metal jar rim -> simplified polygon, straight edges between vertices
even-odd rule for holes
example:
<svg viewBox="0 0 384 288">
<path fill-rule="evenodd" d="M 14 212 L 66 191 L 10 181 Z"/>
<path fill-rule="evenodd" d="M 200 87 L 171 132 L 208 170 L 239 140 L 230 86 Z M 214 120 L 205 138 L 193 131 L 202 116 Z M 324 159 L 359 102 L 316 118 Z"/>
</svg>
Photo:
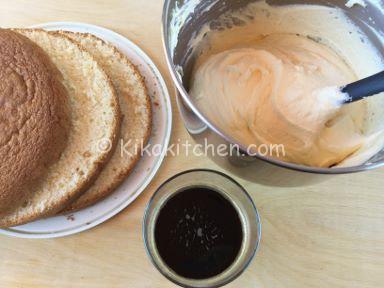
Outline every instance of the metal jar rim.
<svg viewBox="0 0 384 288">
<path fill-rule="evenodd" d="M 237 279 L 247 268 L 259 249 L 260 245 L 262 231 L 260 217 L 259 213 L 250 195 L 245 188 L 234 179 L 226 174 L 215 170 L 207 169 L 191 169 L 179 173 L 164 181 L 156 190 L 147 204 L 143 218 L 142 229 L 143 240 L 146 252 L 152 263 L 162 275 L 172 282 L 180 286 L 189 288 L 200 287 L 214 288 L 223 286 Z M 226 192 L 215 191 L 230 201 L 238 213 L 242 223 L 244 236 L 241 251 L 233 263 L 225 270 L 222 273 L 207 279 L 189 279 L 179 275 L 170 268 L 161 258 L 154 242 L 154 223 L 156 222 L 162 206 L 177 193 L 182 192 L 176 190 L 169 195 L 158 198 L 159 194 L 163 193 L 165 187 L 174 181 L 183 177 L 195 174 L 196 173 L 203 173 L 207 176 L 211 174 L 216 177 L 220 177 L 231 183 L 237 189 L 239 194 L 243 196 L 243 205 L 240 204 L 241 200 L 235 196 L 232 197 Z M 252 235 L 256 230 L 256 236 Z M 199 185 L 199 179 L 196 183 Z"/>
</svg>

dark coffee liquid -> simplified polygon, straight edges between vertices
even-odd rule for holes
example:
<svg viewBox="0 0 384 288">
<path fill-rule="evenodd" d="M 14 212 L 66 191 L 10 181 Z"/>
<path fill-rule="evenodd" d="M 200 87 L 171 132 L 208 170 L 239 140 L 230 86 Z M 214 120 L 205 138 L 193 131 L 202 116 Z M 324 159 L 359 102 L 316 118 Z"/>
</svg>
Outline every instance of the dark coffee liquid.
<svg viewBox="0 0 384 288">
<path fill-rule="evenodd" d="M 161 210 L 158 217 L 155 230 L 155 239 L 158 251 L 164 262 L 173 270 L 181 276 L 192 279 L 203 279 L 212 277 L 221 273 L 233 263 L 239 252 L 243 238 L 241 222 L 238 214 L 236 210 L 228 200 L 215 191 L 204 188 L 193 188 L 181 192 L 177 194 L 169 200 Z"/>
</svg>

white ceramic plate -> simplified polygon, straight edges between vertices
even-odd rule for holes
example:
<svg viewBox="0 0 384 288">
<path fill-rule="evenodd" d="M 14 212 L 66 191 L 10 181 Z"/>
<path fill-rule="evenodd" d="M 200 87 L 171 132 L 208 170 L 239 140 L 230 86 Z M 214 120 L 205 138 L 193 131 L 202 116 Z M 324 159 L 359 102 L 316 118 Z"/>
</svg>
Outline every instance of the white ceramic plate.
<svg viewBox="0 0 384 288">
<path fill-rule="evenodd" d="M 33 222 L 28 224 L 6 229 L 0 229 L 1 234 L 25 238 L 52 238 L 65 236 L 81 232 L 89 229 L 109 219 L 124 209 L 140 195 L 154 177 L 164 159 L 169 142 L 171 132 L 172 120 L 172 113 L 170 100 L 166 85 L 159 71 L 149 57 L 137 46 L 126 38 L 114 32 L 104 28 L 88 24 L 68 22 L 52 22 L 33 26 L 33 28 L 42 28 L 48 30 L 64 30 L 76 32 L 85 32 L 90 33 L 114 45 L 132 61 L 138 68 L 145 78 L 146 82 L 152 102 L 153 114 L 153 129 L 149 144 L 159 147 L 157 155 L 151 155 L 145 154 L 139 162 L 134 170 L 121 186 L 110 196 L 91 207 L 69 214 L 61 216 L 57 216 Z"/>
</svg>

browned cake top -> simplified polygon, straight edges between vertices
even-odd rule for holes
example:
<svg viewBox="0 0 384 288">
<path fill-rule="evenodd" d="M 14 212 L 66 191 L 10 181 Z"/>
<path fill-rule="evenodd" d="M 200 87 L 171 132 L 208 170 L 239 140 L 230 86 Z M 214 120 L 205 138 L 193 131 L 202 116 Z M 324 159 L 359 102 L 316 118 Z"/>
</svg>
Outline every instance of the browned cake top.
<svg viewBox="0 0 384 288">
<path fill-rule="evenodd" d="M 57 160 L 65 146 L 69 125 L 67 96 L 64 88 L 60 81 L 60 74 L 43 50 L 27 38 L 13 31 L 0 29 L 0 214 L 11 209 L 22 201 L 29 192 L 28 186 L 44 174 L 49 165 Z"/>
</svg>

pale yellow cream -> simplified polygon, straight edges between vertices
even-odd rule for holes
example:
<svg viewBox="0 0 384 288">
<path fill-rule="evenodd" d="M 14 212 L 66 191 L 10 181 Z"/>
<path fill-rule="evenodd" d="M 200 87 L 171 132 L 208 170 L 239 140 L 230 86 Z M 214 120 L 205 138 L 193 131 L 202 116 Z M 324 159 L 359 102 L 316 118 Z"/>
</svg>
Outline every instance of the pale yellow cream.
<svg viewBox="0 0 384 288">
<path fill-rule="evenodd" d="M 310 166 L 327 167 L 338 165 L 360 150 L 365 151 L 364 157 L 356 160 L 353 164 L 360 164 L 375 154 L 380 147 L 369 144 L 378 138 L 378 131 L 369 135 L 363 130 L 367 125 L 367 113 L 369 106 L 363 102 L 341 107 L 330 101 L 334 95 L 330 95 L 336 87 L 355 81 L 363 72 L 353 70 L 340 55 L 326 45 L 297 33 L 280 33 L 276 27 L 274 33 L 263 35 L 253 35 L 244 32 L 244 41 L 241 42 L 240 33 L 235 34 L 232 46 L 230 40 L 226 41 L 221 49 L 210 46 L 210 53 L 203 54 L 198 63 L 193 79 L 190 93 L 204 114 L 226 133 L 245 145 L 284 144 L 285 155 L 276 155 L 271 151 L 273 157 L 279 157 L 286 161 Z M 378 67 L 370 67 L 374 73 Z M 272 13 L 272 18 L 279 16 Z M 303 5 L 296 8 L 302 9 Z M 349 35 L 348 31 L 343 31 Z"/>
</svg>

